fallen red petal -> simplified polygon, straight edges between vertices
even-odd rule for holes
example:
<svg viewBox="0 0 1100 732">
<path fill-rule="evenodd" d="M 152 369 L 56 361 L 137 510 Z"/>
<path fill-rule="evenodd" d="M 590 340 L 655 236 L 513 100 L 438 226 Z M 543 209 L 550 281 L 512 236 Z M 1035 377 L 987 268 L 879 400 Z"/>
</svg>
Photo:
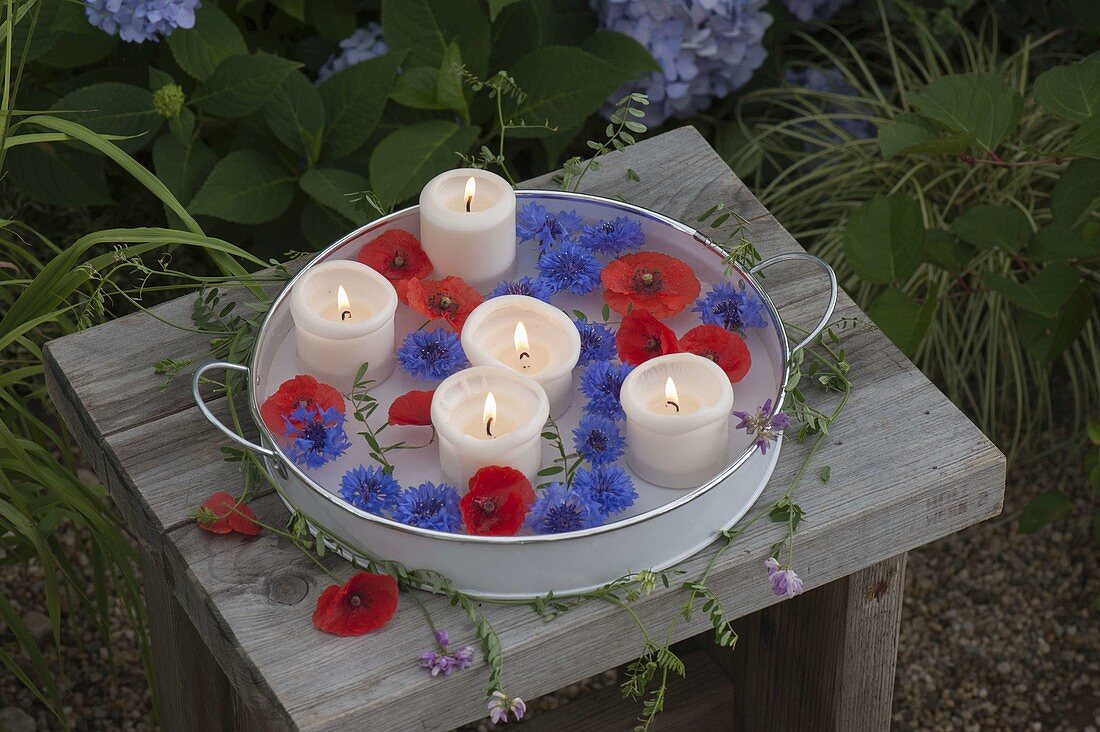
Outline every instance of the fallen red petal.
<svg viewBox="0 0 1100 732">
<path fill-rule="evenodd" d="M 430 409 L 434 394 L 434 390 L 412 390 L 396 398 L 390 406 L 388 414 L 388 422 L 392 425 L 406 425 L 421 426 L 432 425 Z"/>
<path fill-rule="evenodd" d="M 480 469 L 469 481 L 469 490 L 461 500 L 460 507 L 467 530 L 470 534 L 492 536 L 514 536 L 521 528 L 536 497 L 529 480 L 518 470 L 504 466 L 488 466 Z"/>
<path fill-rule="evenodd" d="M 615 338 L 616 346 L 620 359 L 625 363 L 637 365 L 657 356 L 678 352 L 679 348 L 675 333 L 646 310 L 632 310 L 623 317 Z"/>
<path fill-rule="evenodd" d="M 350 578 L 342 585 L 333 585 L 326 588 L 319 597 L 312 619 L 315 627 L 325 632 L 342 636 L 356 636 L 371 632 L 384 626 L 395 614 L 398 602 L 398 589 L 396 580 L 389 575 L 360 572 Z"/>
</svg>

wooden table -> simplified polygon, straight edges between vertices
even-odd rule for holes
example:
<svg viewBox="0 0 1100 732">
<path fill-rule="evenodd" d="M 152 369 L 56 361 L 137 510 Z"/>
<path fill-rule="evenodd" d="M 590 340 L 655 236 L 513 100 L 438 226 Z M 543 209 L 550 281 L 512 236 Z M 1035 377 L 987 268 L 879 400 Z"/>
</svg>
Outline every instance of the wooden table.
<svg viewBox="0 0 1100 732">
<path fill-rule="evenodd" d="M 200 530 L 190 515 L 212 491 L 241 489 L 239 470 L 218 452 L 225 440 L 201 417 L 190 397 L 190 371 L 164 387 L 151 365 L 163 357 L 204 360 L 209 342 L 139 313 L 51 342 L 45 351 L 50 394 L 141 545 L 162 725 L 168 730 L 263 729 L 447 729 L 485 716 L 486 666 L 436 680 L 415 665 L 415 655 L 431 645 L 423 620 L 406 597 L 393 621 L 381 632 L 350 640 L 314 631 L 310 619 L 319 591 L 331 581 L 287 541 L 265 532 L 254 539 L 214 536 Z M 721 558 L 709 584 L 738 623 L 741 641 L 733 653 L 710 648 L 689 653 L 688 681 L 678 684 L 659 728 L 691 726 L 797 729 L 885 729 L 889 724 L 906 552 L 999 513 L 1006 469 L 1003 456 L 841 292 L 837 315 L 862 319 L 846 344 L 855 391 L 796 497 L 808 514 L 796 537 L 796 567 L 809 590 L 802 597 L 776 604 L 762 563 L 783 527 L 763 520 Z M 581 190 L 623 198 L 692 224 L 711 204 L 725 202 L 751 221 L 751 237 L 765 257 L 800 248 L 694 129 L 681 128 L 606 157 Z M 639 631 L 624 611 L 606 604 L 589 603 L 548 623 L 526 607 L 484 607 L 503 644 L 505 688 L 528 700 L 632 659 L 642 647 Z M 641 707 L 620 701 L 615 687 L 531 719 L 535 729 L 629 729 Z M 820 312 L 824 285 L 814 268 L 794 265 L 770 273 L 768 288 L 787 321 L 810 325 Z M 782 495 L 809 448 L 789 439 L 755 513 Z M 684 598 L 683 591 L 658 591 L 634 604 L 636 612 L 650 628 L 665 628 Z M 432 612 L 460 643 L 473 641 L 472 629 L 441 597 L 422 595 Z M 284 522 L 288 512 L 270 491 L 251 502 L 258 515 L 271 524 Z M 155 309 L 162 319 L 188 325 L 192 298 L 180 298 Z M 679 640 L 708 630 L 699 612 L 673 634 Z M 698 577 L 714 547 L 681 564 L 688 578 Z M 548 175 L 524 187 L 555 188 Z M 824 465 L 832 466 L 828 484 L 815 477 Z M 346 575 L 348 567 L 330 555 L 331 567 Z"/>
</svg>

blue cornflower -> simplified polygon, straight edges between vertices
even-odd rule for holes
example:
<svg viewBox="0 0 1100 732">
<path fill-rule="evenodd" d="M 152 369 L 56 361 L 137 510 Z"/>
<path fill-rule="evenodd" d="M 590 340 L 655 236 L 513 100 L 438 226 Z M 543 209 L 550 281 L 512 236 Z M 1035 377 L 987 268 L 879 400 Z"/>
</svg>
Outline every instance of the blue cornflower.
<svg viewBox="0 0 1100 732">
<path fill-rule="evenodd" d="M 85 0 L 84 9 L 89 23 L 111 35 L 117 34 L 124 42 L 142 43 L 149 40 L 159 40 L 169 35 L 177 28 L 191 29 L 195 24 L 195 11 L 201 0 Z"/>
<path fill-rule="evenodd" d="M 543 490 L 533 505 L 525 524 L 537 534 L 550 534 L 574 531 L 599 525 L 603 521 L 599 506 L 585 495 L 566 488 L 563 484 L 555 482 Z"/>
<path fill-rule="evenodd" d="M 763 300 L 747 290 L 743 280 L 736 289 L 729 281 L 716 285 L 702 299 L 696 300 L 693 311 L 698 312 L 703 323 L 719 326 L 734 332 L 742 333 L 745 328 L 763 327 L 767 324 Z"/>
<path fill-rule="evenodd" d="M 501 281 L 488 295 L 489 299 L 505 295 L 524 295 L 536 298 L 545 302 L 550 302 L 550 298 L 554 293 L 554 288 L 541 277 L 533 279 L 527 275 L 517 280 L 509 280 Z"/>
<path fill-rule="evenodd" d="M 590 400 L 584 411 L 617 420 L 625 417 L 620 400 L 620 393 L 623 382 L 633 367 L 627 364 L 615 364 L 609 361 L 591 363 L 585 370 L 581 379 L 581 392 Z"/>
<path fill-rule="evenodd" d="M 392 511 L 402 490 L 400 484 L 387 472 L 377 466 L 365 467 L 361 465 L 347 471 L 341 480 L 340 496 L 358 509 L 382 516 L 384 511 Z"/>
<path fill-rule="evenodd" d="M 607 516 L 619 513 L 633 505 L 638 496 L 634 488 L 633 481 L 624 469 L 616 465 L 597 465 L 589 469 L 581 469 L 576 472 L 573 481 L 573 488 L 575 492 L 585 495 L 600 507 L 602 515 Z"/>
<path fill-rule="evenodd" d="M 349 67 L 367 60 L 385 55 L 389 51 L 381 25 L 374 21 L 369 21 L 366 26 L 356 29 L 353 34 L 339 43 L 340 51 L 331 55 L 320 68 L 317 75 L 318 81 L 323 81 L 335 74 Z"/>
<path fill-rule="evenodd" d="M 640 248 L 644 243 L 644 236 L 639 222 L 624 216 L 611 221 L 601 220 L 595 226 L 585 225 L 579 239 L 579 243 L 594 253 L 617 257 L 627 251 Z"/>
<path fill-rule="evenodd" d="M 583 365 L 598 361 L 606 361 L 615 357 L 616 351 L 614 336 L 610 329 L 601 323 L 578 319 L 574 321 L 580 335 L 581 346 L 578 364 Z"/>
<path fill-rule="evenodd" d="M 416 377 L 427 380 L 441 380 L 462 369 L 468 361 L 462 349 L 459 336 L 454 332 L 440 329 L 429 331 L 414 331 L 409 334 L 397 351 L 397 360 L 406 371 Z"/>
<path fill-rule="evenodd" d="M 603 265 L 587 249 L 574 242 L 564 242 L 551 250 L 543 252 L 537 263 L 537 267 L 543 280 L 556 292 L 568 291 L 578 295 L 587 294 L 600 284 L 600 275 Z"/>
<path fill-rule="evenodd" d="M 289 418 L 284 417 L 286 424 L 286 434 L 290 441 L 288 452 L 292 461 L 309 469 L 318 468 L 327 462 L 343 455 L 351 445 L 344 429 L 345 415 L 335 407 L 324 409 L 315 404 L 307 406 L 303 404 L 294 409 Z"/>
<path fill-rule="evenodd" d="M 544 206 L 535 202 L 531 202 L 522 206 L 517 215 L 517 237 L 521 242 L 530 240 L 538 242 L 543 252 L 552 246 L 572 239 L 580 231 L 584 220 L 574 211 L 561 211 L 556 214 L 549 214 Z"/>
<path fill-rule="evenodd" d="M 463 525 L 459 504 L 460 499 L 456 490 L 450 485 L 443 483 L 436 485 L 430 482 L 425 482 L 414 488 L 407 488 L 398 498 L 396 507 L 393 511 L 393 519 L 408 525 L 454 533 L 461 532 Z"/>
<path fill-rule="evenodd" d="M 625 449 L 625 441 L 613 419 L 601 415 L 588 413 L 582 416 L 578 427 L 573 430 L 574 450 L 585 460 L 594 464 L 601 464 L 613 462 L 621 456 Z"/>
</svg>

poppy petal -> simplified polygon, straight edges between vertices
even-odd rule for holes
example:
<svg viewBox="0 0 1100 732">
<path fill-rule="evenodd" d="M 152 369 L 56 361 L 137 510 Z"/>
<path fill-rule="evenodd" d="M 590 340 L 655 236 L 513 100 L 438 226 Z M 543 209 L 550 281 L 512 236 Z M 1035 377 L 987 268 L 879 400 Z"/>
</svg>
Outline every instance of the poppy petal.
<svg viewBox="0 0 1100 732">
<path fill-rule="evenodd" d="M 430 411 L 434 390 L 412 390 L 395 399 L 388 410 L 388 423 L 392 425 L 403 425 L 424 426 L 432 424 Z"/>
</svg>

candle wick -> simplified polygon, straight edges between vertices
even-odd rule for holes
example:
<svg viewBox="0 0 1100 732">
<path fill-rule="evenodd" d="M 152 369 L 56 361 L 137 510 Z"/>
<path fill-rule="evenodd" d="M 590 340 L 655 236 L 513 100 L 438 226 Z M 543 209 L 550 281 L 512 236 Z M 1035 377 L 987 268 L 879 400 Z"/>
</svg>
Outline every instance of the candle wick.
<svg viewBox="0 0 1100 732">
<path fill-rule="evenodd" d="M 519 360 L 522 360 L 521 361 L 525 358 L 530 358 L 530 354 L 528 352 L 524 351 L 519 354 Z"/>
<path fill-rule="evenodd" d="M 472 198 L 473 197 L 467 197 L 465 204 L 465 208 L 466 212 L 471 212 Z"/>
<path fill-rule="evenodd" d="M 348 319 L 352 316 L 352 314 L 350 310 L 345 310 L 341 312 L 341 321 Z"/>
<path fill-rule="evenodd" d="M 667 400 L 665 405 L 670 405 L 674 407 L 677 413 L 681 410 L 677 402 L 671 400 Z"/>
<path fill-rule="evenodd" d="M 491 430 L 491 425 L 494 419 L 493 417 L 489 417 L 486 422 L 486 434 L 491 437 L 493 436 Z"/>
</svg>

